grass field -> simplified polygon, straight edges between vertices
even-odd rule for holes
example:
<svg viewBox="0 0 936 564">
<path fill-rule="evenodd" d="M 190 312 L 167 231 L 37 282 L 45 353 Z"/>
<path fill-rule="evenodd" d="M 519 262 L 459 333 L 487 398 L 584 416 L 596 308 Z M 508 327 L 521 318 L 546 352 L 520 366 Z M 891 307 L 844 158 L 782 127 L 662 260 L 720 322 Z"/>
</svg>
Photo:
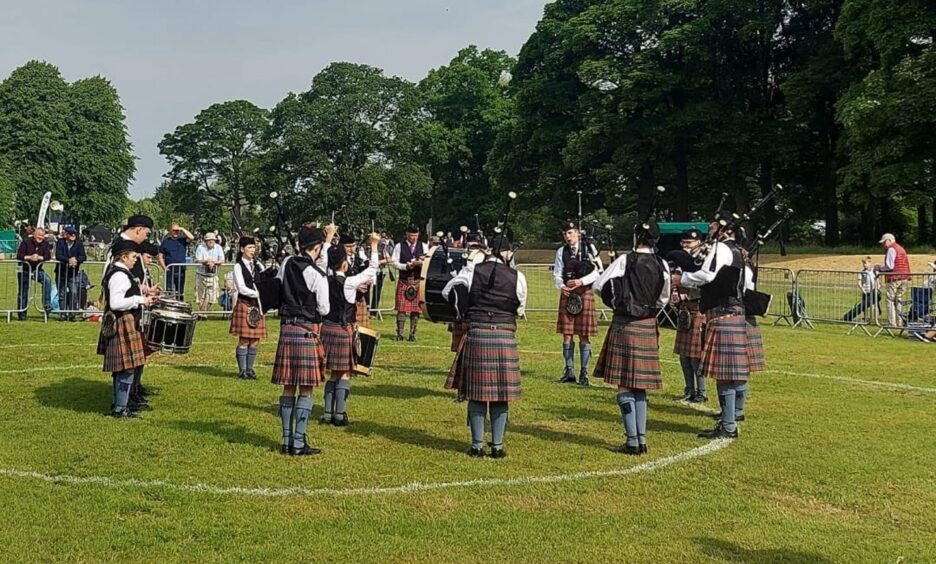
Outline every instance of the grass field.
<svg viewBox="0 0 936 564">
<path fill-rule="evenodd" d="M 355 381 L 348 407 L 353 425 L 342 429 L 310 425 L 311 440 L 325 450 L 322 456 L 296 460 L 279 454 L 278 389 L 267 381 L 276 339 L 263 343 L 259 383 L 234 379 L 233 344 L 222 321 L 201 322 L 190 355 L 153 358 L 145 379 L 160 394 L 151 399 L 154 410 L 133 421 L 105 418 L 111 385 L 93 351 L 97 328 L 91 324 L 0 323 L 0 559 L 7 561 L 249 561 L 266 560 L 376 562 L 444 561 L 839 562 L 933 562 L 936 558 L 936 371 L 930 346 L 899 340 L 843 336 L 841 329 L 764 328 L 770 372 L 755 378 L 740 440 L 708 445 L 694 433 L 713 424 L 705 414 L 678 402 L 682 379 L 672 353 L 672 331 L 661 332 L 666 388 L 651 395 L 648 457 L 622 457 L 605 449 L 623 440 L 618 410 L 609 387 L 582 389 L 554 384 L 562 362 L 551 316 L 541 316 L 520 325 L 525 397 L 512 407 L 505 460 L 475 460 L 464 455 L 468 440 L 464 409 L 441 385 L 451 357 L 445 327 L 423 323 L 418 344 L 383 342 L 375 376 Z M 314 419 L 321 413 L 319 389 Z"/>
</svg>

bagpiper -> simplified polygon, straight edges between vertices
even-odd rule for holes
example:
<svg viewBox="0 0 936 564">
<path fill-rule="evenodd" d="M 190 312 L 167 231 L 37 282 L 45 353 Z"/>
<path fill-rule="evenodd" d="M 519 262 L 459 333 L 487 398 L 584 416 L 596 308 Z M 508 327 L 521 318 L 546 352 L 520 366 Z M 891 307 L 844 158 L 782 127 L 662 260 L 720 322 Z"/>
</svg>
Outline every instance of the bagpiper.
<svg viewBox="0 0 936 564">
<path fill-rule="evenodd" d="M 508 419 L 508 404 L 519 399 L 521 392 L 521 381 L 519 355 L 516 338 L 516 318 L 523 313 L 526 304 L 527 286 L 524 275 L 509 266 L 513 249 L 506 237 L 498 235 L 490 240 L 492 252 L 481 264 L 467 264 L 443 289 L 442 296 L 453 304 L 468 324 L 467 334 L 457 354 L 445 386 L 458 392 L 459 397 L 468 400 L 468 423 L 471 433 L 471 445 L 466 454 L 473 457 L 484 457 L 484 429 L 486 414 L 490 413 L 492 435 L 490 457 L 505 458 L 504 438 Z"/>
<path fill-rule="evenodd" d="M 577 383 L 574 371 L 574 337 L 579 335 L 580 365 L 578 383 L 583 386 L 588 386 L 588 366 L 592 352 L 590 338 L 598 335 L 597 320 L 592 285 L 598 279 L 599 273 L 595 263 L 591 259 L 601 262 L 597 256 L 593 257 L 582 238 L 577 223 L 567 220 L 563 225 L 563 235 L 565 243 L 556 253 L 553 269 L 555 287 L 560 290 L 556 331 L 563 336 L 563 354 L 565 362 L 565 370 L 558 383 Z"/>
<path fill-rule="evenodd" d="M 684 232 L 681 238 L 681 249 L 671 252 L 667 257 L 671 264 L 673 287 L 671 303 L 676 309 L 676 334 L 673 352 L 678 355 L 684 378 L 684 390 L 682 401 L 703 404 L 707 402 L 705 379 L 699 369 L 702 357 L 703 341 L 702 329 L 704 322 L 704 316 L 699 309 L 700 290 L 695 287 L 682 287 L 679 283 L 682 273 L 697 270 L 697 263 L 701 250 L 703 233 L 699 230 L 694 228 Z"/>
<path fill-rule="evenodd" d="M 232 311 L 229 333 L 238 337 L 238 341 L 235 352 L 239 378 L 252 380 L 257 378 L 254 368 L 260 341 L 267 337 L 267 328 L 260 301 L 260 295 L 256 285 L 256 277 L 266 269 L 257 257 L 258 250 L 256 240 L 252 237 L 240 237 L 233 272 L 235 291 L 234 297 L 235 301 Z"/>
<path fill-rule="evenodd" d="M 602 274 L 594 284 L 594 290 L 600 294 L 603 301 L 614 313 L 612 324 L 605 338 L 593 376 L 617 388 L 617 400 L 625 430 L 626 442 L 610 449 L 615 452 L 631 455 L 639 455 L 648 452 L 646 437 L 648 403 L 646 391 L 662 388 L 662 376 L 659 358 L 659 334 L 656 316 L 659 309 L 668 303 L 670 295 L 670 273 L 667 263 L 654 251 L 659 235 L 659 229 L 655 220 L 649 219 L 634 227 L 634 251 L 619 257 Z"/>
<path fill-rule="evenodd" d="M 427 253 L 426 245 L 419 240 L 420 230 L 416 224 L 410 224 L 406 231 L 406 240 L 397 244 L 394 248 L 391 261 L 398 272 L 398 279 L 395 304 L 397 314 L 396 333 L 396 341 L 404 341 L 403 334 L 405 327 L 407 314 L 410 318 L 410 331 L 408 341 L 416 342 L 416 332 L 421 310 L 418 299 L 422 259 Z"/>
</svg>

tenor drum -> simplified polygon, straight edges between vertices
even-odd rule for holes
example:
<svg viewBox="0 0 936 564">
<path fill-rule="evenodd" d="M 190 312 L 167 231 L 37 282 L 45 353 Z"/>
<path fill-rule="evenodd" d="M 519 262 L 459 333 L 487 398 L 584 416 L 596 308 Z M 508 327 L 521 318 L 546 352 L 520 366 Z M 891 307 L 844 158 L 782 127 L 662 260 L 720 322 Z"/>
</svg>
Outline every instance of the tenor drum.
<svg viewBox="0 0 936 564">
<path fill-rule="evenodd" d="M 379 333 L 368 328 L 359 326 L 354 336 L 353 347 L 353 365 L 352 372 L 358 374 L 365 375 L 370 375 L 375 360 L 380 338 Z"/>
<path fill-rule="evenodd" d="M 473 249 L 447 248 L 447 252 L 443 252 L 443 247 L 434 247 L 423 260 L 419 298 L 423 316 L 432 322 L 445 323 L 453 322 L 458 320 L 458 315 L 454 307 L 443 298 L 442 291 L 448 282 L 481 251 Z"/>
<path fill-rule="evenodd" d="M 193 340 L 195 324 L 197 319 L 192 313 L 191 305 L 176 300 L 160 299 L 144 317 L 143 329 L 147 343 L 155 350 L 176 354 L 184 354 L 188 352 Z"/>
</svg>

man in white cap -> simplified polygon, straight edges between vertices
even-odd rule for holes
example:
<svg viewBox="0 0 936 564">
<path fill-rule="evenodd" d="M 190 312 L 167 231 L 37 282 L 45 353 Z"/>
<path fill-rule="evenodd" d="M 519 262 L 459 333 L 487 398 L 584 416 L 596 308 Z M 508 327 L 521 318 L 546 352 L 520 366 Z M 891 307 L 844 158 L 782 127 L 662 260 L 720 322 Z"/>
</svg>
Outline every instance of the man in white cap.
<svg viewBox="0 0 936 564">
<path fill-rule="evenodd" d="M 219 283 L 218 272 L 218 266 L 224 263 L 224 251 L 217 243 L 217 235 L 211 231 L 204 235 L 203 241 L 196 249 L 195 261 L 199 264 L 197 271 L 196 282 L 197 297 L 200 311 L 208 311 L 213 303 L 218 300 Z"/>
<path fill-rule="evenodd" d="M 911 270 L 908 255 L 902 246 L 897 243 L 894 235 L 890 233 L 885 233 L 879 242 L 885 249 L 885 264 L 876 268 L 879 273 L 883 273 L 886 291 L 885 298 L 887 313 L 887 322 L 889 327 L 898 327 L 903 325 L 899 315 L 903 296 L 909 287 L 911 279 Z"/>
</svg>

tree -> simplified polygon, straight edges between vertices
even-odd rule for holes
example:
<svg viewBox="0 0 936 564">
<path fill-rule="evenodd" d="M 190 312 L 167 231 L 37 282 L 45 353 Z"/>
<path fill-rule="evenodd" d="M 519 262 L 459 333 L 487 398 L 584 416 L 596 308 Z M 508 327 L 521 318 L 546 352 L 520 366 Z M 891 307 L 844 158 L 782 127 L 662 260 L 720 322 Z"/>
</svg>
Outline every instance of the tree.
<svg viewBox="0 0 936 564">
<path fill-rule="evenodd" d="M 194 205 L 201 210 L 217 206 L 224 210 L 229 210 L 234 224 L 239 224 L 244 206 L 257 202 L 249 197 L 253 194 L 248 188 L 251 167 L 260 154 L 259 140 L 267 125 L 268 112 L 247 101 L 238 100 L 215 104 L 201 111 L 192 123 L 181 125 L 165 136 L 158 146 L 161 154 L 165 156 L 171 167 L 166 177 L 176 185 L 194 188 L 200 198 L 205 197 L 207 201 L 198 200 Z"/>
<path fill-rule="evenodd" d="M 272 110 L 270 127 L 264 139 L 265 155 L 259 173 L 263 180 L 264 189 L 282 194 L 283 209 L 294 226 L 315 219 L 325 219 L 344 205 L 348 217 L 359 226 L 366 226 L 368 212 L 376 212 L 378 224 L 397 228 L 407 223 L 428 195 L 431 181 L 427 168 L 416 161 L 415 136 L 421 118 L 415 86 L 397 77 L 386 77 L 379 68 L 348 63 L 333 63 L 313 78 L 310 89 L 299 94 L 290 94 Z"/>
<path fill-rule="evenodd" d="M 14 206 L 15 202 L 14 189 L 8 164 L 4 158 L 0 157 L 0 228 L 7 228 L 12 226 L 15 219 Z"/>
</svg>

